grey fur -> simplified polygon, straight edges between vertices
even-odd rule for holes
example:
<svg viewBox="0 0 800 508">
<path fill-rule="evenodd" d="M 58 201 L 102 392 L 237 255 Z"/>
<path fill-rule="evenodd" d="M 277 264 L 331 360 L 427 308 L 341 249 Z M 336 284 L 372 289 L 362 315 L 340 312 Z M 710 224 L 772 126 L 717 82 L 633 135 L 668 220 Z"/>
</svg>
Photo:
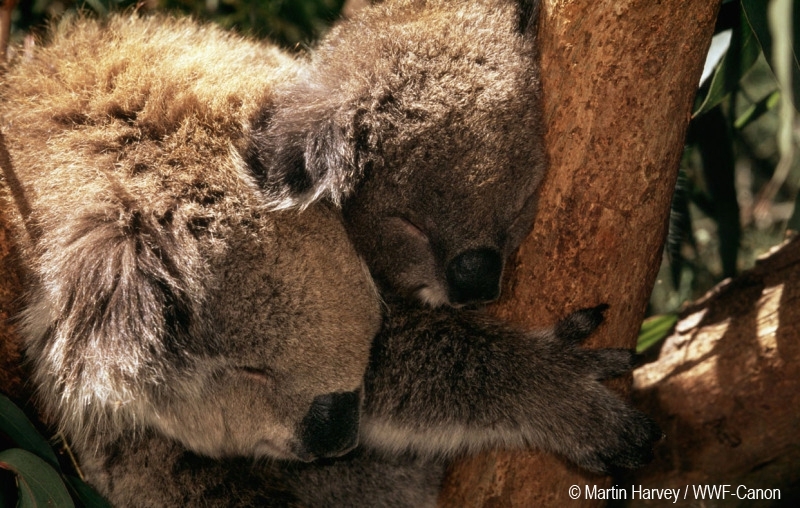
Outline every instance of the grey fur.
<svg viewBox="0 0 800 508">
<path fill-rule="evenodd" d="M 454 311 L 450 306 L 486 301 L 492 297 L 456 302 L 448 270 L 461 254 L 483 250 L 498 252 L 504 260 L 529 232 L 536 210 L 536 191 L 545 170 L 538 70 L 534 30 L 538 2 L 479 1 L 392 1 L 333 31 L 315 54 L 313 67 L 306 79 L 282 89 L 275 109 L 256 118 L 249 160 L 267 194 L 285 206 L 301 206 L 323 194 L 342 204 L 349 233 L 383 293 L 389 311 L 375 343 L 367 377 L 362 439 L 365 448 L 381 451 L 351 462 L 349 456 L 331 462 L 350 465 L 348 477 L 362 478 L 356 489 L 331 482 L 314 467 L 304 467 L 289 476 L 298 488 L 314 484 L 313 497 L 303 498 L 312 506 L 362 506 L 365 500 L 387 506 L 408 506 L 400 499 L 409 492 L 429 492 L 428 481 L 442 476 L 448 458 L 486 448 L 536 446 L 562 455 L 592 471 L 637 467 L 649 460 L 652 444 L 661 431 L 644 415 L 626 405 L 598 381 L 629 372 L 635 359 L 628 350 L 585 350 L 577 346 L 600 324 L 605 306 L 575 312 L 553 329 L 529 333 L 513 330 L 477 311 Z M 381 465 L 381 456 L 417 456 L 421 462 L 404 462 L 403 469 L 426 471 L 414 487 L 412 477 L 393 492 L 368 473 Z M 434 506 L 436 497 L 429 494 L 426 503 L 412 506 Z M 344 500 L 342 490 L 358 493 Z"/>
<path fill-rule="evenodd" d="M 521 14 L 513 1 L 400 1 L 386 2 L 335 28 L 313 54 L 313 63 L 303 79 L 279 89 L 276 104 L 265 108 L 254 123 L 252 143 L 246 158 L 277 206 L 297 206 L 324 195 L 343 202 L 349 230 L 357 247 L 366 256 L 372 275 L 382 288 L 437 305 L 451 303 L 446 272 L 453 259 L 470 249 L 491 249 L 504 261 L 530 230 L 536 207 L 535 192 L 544 174 L 543 131 L 536 50 L 532 31 L 519 32 Z"/>
<path fill-rule="evenodd" d="M 285 468 L 283 473 L 306 506 L 347 507 L 374 506 L 436 506 L 436 492 L 431 490 L 431 482 L 440 481 L 451 458 L 489 448 L 518 448 L 531 446 L 554 452 L 593 472 L 611 472 L 620 468 L 637 468 L 652 460 L 652 444 L 661 437 L 661 431 L 645 414 L 631 408 L 600 382 L 630 371 L 637 357 L 627 349 L 582 349 L 578 345 L 601 321 L 605 306 L 573 312 L 552 330 L 525 332 L 512 329 L 480 312 L 442 306 L 432 309 L 422 304 L 387 298 L 389 310 L 374 345 L 366 377 L 364 413 L 362 419 L 362 445 L 355 452 L 322 465 Z M 406 477 L 405 483 L 393 484 L 374 473 L 388 461 Z M 331 482 L 331 464 L 348 473 Z M 426 501 L 404 502 L 413 493 Z"/>
<path fill-rule="evenodd" d="M 452 271 L 471 272 L 456 261 L 465 253 L 496 253 L 501 264 L 531 227 L 544 165 L 532 1 L 396 0 L 372 8 L 334 29 L 309 59 L 292 60 L 274 50 L 183 21 L 114 18 L 105 26 L 79 20 L 60 28 L 52 45 L 14 67 L 5 86 L 4 130 L 32 211 L 27 221 L 42 237 L 27 242 L 22 215 L 15 221 L 31 273 L 25 331 L 45 410 L 55 416 L 75 445 L 91 482 L 119 505 L 431 506 L 448 459 L 487 447 L 539 447 L 556 452 L 593 471 L 639 466 L 647 460 L 659 429 L 598 382 L 630 370 L 634 357 L 626 350 L 583 350 L 578 344 L 602 322 L 602 308 L 577 311 L 552 330 L 516 331 L 478 311 L 452 307 L 493 298 L 491 290 L 454 301 Z M 345 456 L 303 464 L 295 442 L 318 398 L 363 387 L 359 448 Z M 344 232 L 344 225 L 380 287 L 386 305 L 381 326 L 373 287 Z M 475 284 L 499 284 L 499 273 L 481 274 L 489 265 L 480 254 Z M 342 205 L 346 225 L 321 199 Z"/>
</svg>

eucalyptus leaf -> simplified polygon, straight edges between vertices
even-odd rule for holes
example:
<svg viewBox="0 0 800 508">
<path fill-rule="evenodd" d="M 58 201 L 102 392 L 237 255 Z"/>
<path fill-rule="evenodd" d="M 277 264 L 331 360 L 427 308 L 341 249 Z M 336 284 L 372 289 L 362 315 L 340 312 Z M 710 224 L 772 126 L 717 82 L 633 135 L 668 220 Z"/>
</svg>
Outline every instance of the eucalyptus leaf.
<svg viewBox="0 0 800 508">
<path fill-rule="evenodd" d="M 787 226 L 787 230 L 793 231 L 800 234 L 800 193 L 798 193 L 795 198 L 794 208 L 793 213 L 788 222 Z"/>
<path fill-rule="evenodd" d="M 58 473 L 51 465 L 32 453 L 19 448 L 13 448 L 0 452 L 0 469 L 10 470 L 16 475 L 19 498 L 18 503 L 18 508 L 33 508 L 46 507 L 73 508 L 74 504 L 67 490 Z"/>
<path fill-rule="evenodd" d="M 637 353 L 642 353 L 666 337 L 678 320 L 677 314 L 664 314 L 647 318 L 641 326 L 636 348 Z"/>
<path fill-rule="evenodd" d="M 721 108 L 716 108 L 695 119 L 692 127 L 702 161 L 702 171 L 707 193 L 712 205 L 712 216 L 717 224 L 717 232 L 719 240 L 719 252 L 723 270 L 723 277 L 732 277 L 736 274 L 738 254 L 741 236 L 740 210 L 738 204 L 735 183 L 735 156 L 733 150 L 733 141 L 727 118 Z"/>
<path fill-rule="evenodd" d="M 108 14 L 108 10 L 101 0 L 85 0 L 86 3 L 90 5 L 93 10 L 99 14 L 104 15 Z"/>
<path fill-rule="evenodd" d="M 734 27 L 729 48 L 714 72 L 708 92 L 701 104 L 692 115 L 698 116 L 712 109 L 732 93 L 738 90 L 741 77 L 753 66 L 762 51 L 757 39 L 743 15 L 738 26 Z"/>
<path fill-rule="evenodd" d="M 9 398 L 4 395 L 0 394 L 0 431 L 7 435 L 18 447 L 33 453 L 47 462 L 55 469 L 59 470 L 58 460 L 49 443 L 45 440 L 26 416 Z"/>
<path fill-rule="evenodd" d="M 774 39 L 768 19 L 768 8 L 771 1 L 763 0 L 741 0 L 742 16 L 759 44 L 774 74 L 779 75 L 778 66 L 783 65 L 791 65 L 789 73 L 792 77 L 790 87 L 792 91 L 794 106 L 800 105 L 800 64 L 798 57 L 800 40 L 798 40 L 797 29 L 791 27 L 797 27 L 800 20 L 800 7 L 796 6 L 784 26 L 788 25 L 788 28 L 780 28 L 779 39 L 790 42 L 791 48 L 791 55 L 786 62 L 776 62 L 773 51 Z M 788 83 L 781 83 L 781 87 L 786 87 Z"/>
<path fill-rule="evenodd" d="M 670 275 L 673 288 L 680 290 L 681 276 L 686 260 L 683 254 L 683 247 L 686 242 L 696 251 L 695 241 L 692 229 L 692 220 L 689 205 L 691 186 L 684 169 L 680 168 L 670 208 L 669 225 L 665 247 L 669 260 Z"/>
<path fill-rule="evenodd" d="M 733 127 L 739 130 L 743 129 L 753 122 L 757 120 L 765 113 L 775 108 L 779 101 L 781 95 L 779 91 L 775 91 L 748 107 L 734 122 Z"/>
<path fill-rule="evenodd" d="M 91 487 L 77 477 L 68 475 L 65 477 L 67 486 L 70 490 L 74 498 L 85 508 L 111 508 L 111 504 L 107 501 Z"/>
</svg>

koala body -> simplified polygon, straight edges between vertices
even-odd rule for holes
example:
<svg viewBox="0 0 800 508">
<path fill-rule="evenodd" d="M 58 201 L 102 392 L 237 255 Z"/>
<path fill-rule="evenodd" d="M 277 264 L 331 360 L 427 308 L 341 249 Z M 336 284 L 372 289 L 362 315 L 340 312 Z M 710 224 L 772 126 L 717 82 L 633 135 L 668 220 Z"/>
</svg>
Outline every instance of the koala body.
<svg viewBox="0 0 800 508">
<path fill-rule="evenodd" d="M 600 380 L 629 371 L 634 359 L 628 350 L 583 350 L 578 344 L 602 321 L 602 308 L 574 312 L 554 328 L 530 332 L 513 329 L 469 306 L 497 298 L 505 259 L 531 227 L 544 166 L 538 75 L 530 3 L 507 0 L 395 0 L 374 6 L 334 29 L 307 59 L 291 59 L 275 50 L 184 21 L 114 18 L 105 24 L 77 21 L 58 29 L 51 44 L 13 67 L 4 87 L 4 129 L 23 191 L 16 222 L 31 283 L 23 329 L 46 411 L 56 416 L 77 449 L 89 481 L 119 505 L 433 506 L 447 461 L 459 454 L 492 447 L 535 446 L 554 451 L 591 470 L 638 466 L 646 461 L 659 429 L 603 386 Z M 384 301 L 381 324 L 373 288 L 353 248 L 367 264 Z M 342 456 L 353 447 L 355 425 L 361 446 Z"/>
<path fill-rule="evenodd" d="M 532 18 L 535 7 L 505 0 L 465 2 L 399 0 L 383 3 L 334 28 L 320 45 L 304 78 L 280 89 L 276 104 L 264 108 L 254 123 L 252 141 L 245 158 L 278 207 L 301 205 L 323 195 L 343 204 L 349 232 L 382 289 L 433 305 L 459 305 L 492 300 L 498 296 L 503 262 L 529 232 L 535 212 L 536 191 L 545 171 L 539 80 Z"/>
</svg>

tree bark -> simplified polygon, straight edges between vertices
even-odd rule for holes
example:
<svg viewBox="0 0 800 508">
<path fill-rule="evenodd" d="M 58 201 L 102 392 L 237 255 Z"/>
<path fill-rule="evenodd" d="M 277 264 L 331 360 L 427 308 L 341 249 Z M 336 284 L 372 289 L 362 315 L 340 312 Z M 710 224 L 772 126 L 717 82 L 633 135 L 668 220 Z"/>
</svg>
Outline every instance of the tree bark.
<svg viewBox="0 0 800 508">
<path fill-rule="evenodd" d="M 679 488 L 682 494 L 689 485 L 683 506 L 702 506 L 691 486 L 702 485 L 731 485 L 733 490 L 742 485 L 754 489 L 780 489 L 783 506 L 800 498 L 800 328 L 800 236 L 760 261 L 755 268 L 715 288 L 684 311 L 674 333 L 664 341 L 658 360 L 639 368 L 634 375 L 634 399 L 659 422 L 667 437 L 656 449 L 656 461 L 619 485 L 630 493 L 630 484 L 646 488 Z M 754 506 L 771 504 L 744 502 L 731 494 L 716 502 L 714 506 Z M 666 502 L 630 500 L 629 506 L 659 506 Z"/>
<path fill-rule="evenodd" d="M 550 169 L 541 191 L 540 212 L 533 230 L 509 266 L 502 300 L 492 309 L 497 316 L 526 327 L 548 326 L 573 310 L 606 302 L 611 305 L 605 322 L 590 346 L 633 347 L 660 262 L 668 213 L 694 97 L 719 7 L 719 0 L 628 0 L 543 0 L 539 23 L 545 118 L 549 128 L 546 140 Z M 453 467 L 439 499 L 442 507 L 592 506 L 600 503 L 568 498 L 570 485 L 609 484 L 609 479 L 592 476 L 541 452 L 495 452 L 464 459 Z"/>
</svg>

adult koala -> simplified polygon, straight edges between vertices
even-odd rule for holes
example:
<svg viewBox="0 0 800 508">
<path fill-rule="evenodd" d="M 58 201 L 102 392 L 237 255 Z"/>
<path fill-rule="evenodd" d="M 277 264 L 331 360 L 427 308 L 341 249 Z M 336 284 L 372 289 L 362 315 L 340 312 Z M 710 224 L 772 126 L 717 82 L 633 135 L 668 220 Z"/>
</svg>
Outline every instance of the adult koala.
<svg viewBox="0 0 800 508">
<path fill-rule="evenodd" d="M 52 33 L 49 45 L 18 56 L 3 82 L 2 128 L 15 167 L 4 169 L 3 207 L 10 212 L 26 277 L 25 310 L 20 322 L 41 408 L 68 437 L 88 479 L 115 504 L 136 506 L 257 504 L 265 495 L 282 500 L 287 497 L 264 473 L 251 471 L 253 457 L 305 460 L 342 455 L 357 443 L 364 374 L 381 315 L 377 293 L 367 270 L 348 239 L 339 211 L 321 202 L 302 212 L 270 212 L 235 150 L 244 143 L 244 126 L 259 105 L 271 102 L 275 84 L 294 79 L 303 66 L 276 50 L 182 19 L 114 17 L 103 24 L 81 19 L 61 23 Z M 227 480 L 238 468 L 250 478 L 248 491 Z M 205 457 L 246 456 L 249 460 L 222 465 Z"/>
<path fill-rule="evenodd" d="M 532 445 L 556 452 L 592 471 L 637 467 L 649 459 L 652 443 L 662 435 L 653 423 L 613 395 L 598 380 L 627 372 L 632 366 L 632 354 L 622 350 L 585 350 L 576 346 L 601 322 L 603 307 L 575 312 L 553 329 L 527 333 L 509 328 L 474 309 L 459 308 L 494 300 L 499 294 L 504 261 L 532 227 L 536 204 L 535 194 L 545 170 L 538 68 L 534 33 L 537 2 L 498 0 L 399 0 L 382 3 L 334 29 L 316 50 L 305 78 L 278 89 L 275 105 L 263 108 L 254 120 L 252 138 L 244 158 L 275 207 L 303 206 L 323 196 L 342 205 L 350 236 L 365 259 L 386 303 L 384 322 L 375 343 L 367 375 L 361 439 L 364 446 L 349 456 L 312 465 L 287 467 L 295 491 L 310 506 L 376 506 L 418 506 L 435 504 L 436 490 L 448 457 L 482 448 Z"/>
</svg>

